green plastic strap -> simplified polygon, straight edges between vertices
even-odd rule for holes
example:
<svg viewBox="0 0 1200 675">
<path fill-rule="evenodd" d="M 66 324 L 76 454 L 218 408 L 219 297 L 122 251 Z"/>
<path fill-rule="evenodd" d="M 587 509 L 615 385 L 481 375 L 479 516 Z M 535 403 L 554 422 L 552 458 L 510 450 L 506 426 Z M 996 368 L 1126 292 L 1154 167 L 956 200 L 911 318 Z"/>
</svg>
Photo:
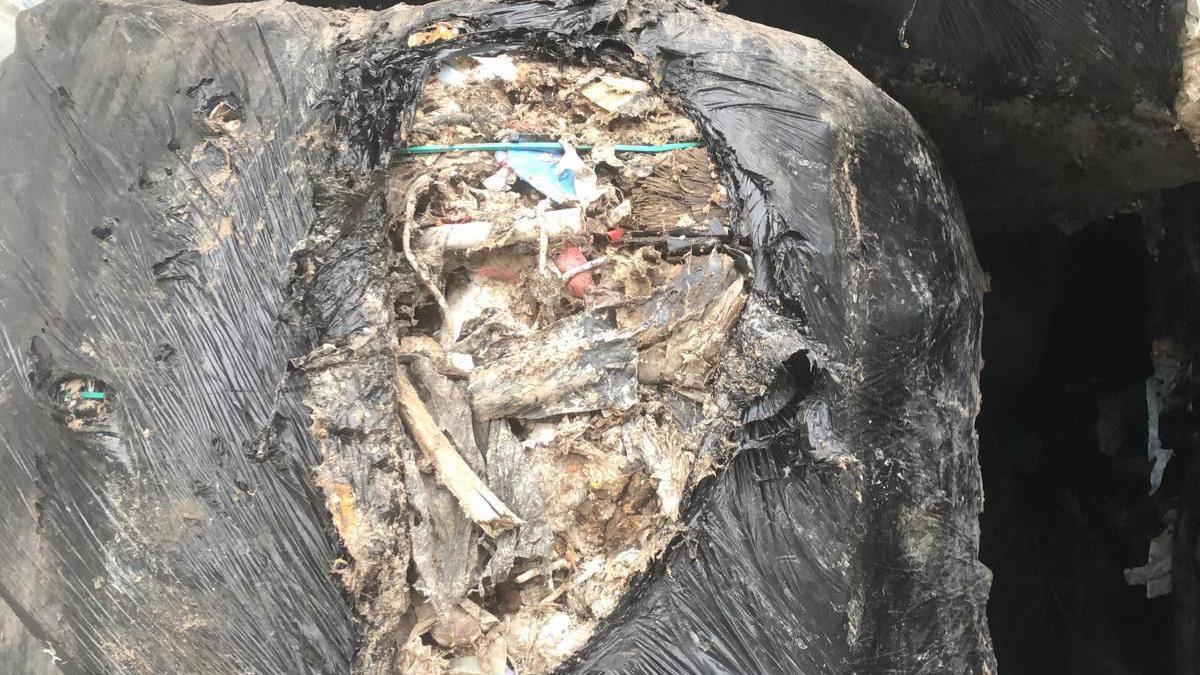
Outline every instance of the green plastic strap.
<svg viewBox="0 0 1200 675">
<path fill-rule="evenodd" d="M 703 141 L 689 141 L 687 142 L 679 142 L 660 145 L 613 145 L 615 152 L 644 153 L 655 154 L 677 150 L 703 147 Z"/>
<path fill-rule="evenodd" d="M 544 151 L 559 152 L 563 151 L 563 144 L 556 142 L 496 142 L 494 143 L 483 143 L 448 145 L 424 145 L 401 148 L 400 154 L 416 155 L 427 154 L 437 154 L 455 152 L 474 152 L 478 151 L 489 152 L 511 150 Z M 613 145 L 614 151 L 619 152 L 657 154 L 676 150 L 703 147 L 703 141 L 690 141 L 656 145 Z M 591 150 L 594 146 L 588 145 L 575 146 L 577 150 Z"/>
<path fill-rule="evenodd" d="M 88 391 L 84 391 L 79 394 L 82 399 L 99 400 L 104 400 L 107 395 L 103 392 Z"/>
</svg>

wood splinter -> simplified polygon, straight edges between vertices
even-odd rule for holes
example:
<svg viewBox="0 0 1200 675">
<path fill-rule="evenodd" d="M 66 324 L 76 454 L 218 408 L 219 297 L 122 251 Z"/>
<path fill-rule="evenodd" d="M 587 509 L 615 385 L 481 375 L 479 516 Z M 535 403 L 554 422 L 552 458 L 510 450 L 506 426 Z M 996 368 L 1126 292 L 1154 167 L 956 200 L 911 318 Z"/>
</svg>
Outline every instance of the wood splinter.
<svg viewBox="0 0 1200 675">
<path fill-rule="evenodd" d="M 489 536 L 496 537 L 503 532 L 526 523 L 502 502 L 467 464 L 432 417 L 403 368 L 398 363 L 395 368 L 395 380 L 400 414 L 422 452 L 434 465 L 439 479 L 459 502 L 467 516 Z"/>
</svg>

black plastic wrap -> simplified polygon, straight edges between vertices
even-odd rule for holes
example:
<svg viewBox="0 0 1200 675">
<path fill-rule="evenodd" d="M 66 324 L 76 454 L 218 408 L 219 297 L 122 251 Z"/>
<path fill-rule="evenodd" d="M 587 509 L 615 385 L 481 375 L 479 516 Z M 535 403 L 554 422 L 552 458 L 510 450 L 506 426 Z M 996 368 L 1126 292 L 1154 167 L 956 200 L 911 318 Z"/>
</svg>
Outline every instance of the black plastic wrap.
<svg viewBox="0 0 1200 675">
<path fill-rule="evenodd" d="M 795 382 L 795 399 L 745 427 L 743 450 L 689 501 L 686 531 L 563 672 L 903 672 L 995 672 L 984 614 L 989 576 L 976 559 L 982 498 L 972 423 L 977 409 L 981 275 L 960 208 L 926 139 L 906 112 L 821 44 L 685 2 L 601 2 L 558 7 L 537 3 L 445 2 L 372 14 L 331 12 L 274 2 L 205 8 L 158 1 L 52 0 L 21 18 L 17 52 L 0 66 L 0 302 L 3 309 L 3 450 L 0 592 L 29 635 L 1 643 L 0 659 L 26 659 L 31 641 L 51 649 L 65 672 L 350 672 L 361 630 L 330 571 L 341 551 L 310 473 L 321 460 L 288 363 L 361 330 L 378 267 L 371 263 L 385 191 L 373 187 L 433 61 L 452 49 L 513 49 L 599 63 L 648 75 L 701 125 L 735 199 L 741 231 L 754 249 L 754 295 L 731 344 L 733 357 Z M 54 393 L 65 377 L 102 379 L 109 391 L 107 422 L 70 429 Z M 454 43 L 407 49 L 407 34 L 449 14 L 468 21 L 469 34 Z M 378 518 L 398 517 L 361 456 L 355 488 Z M 314 201 L 314 187 L 336 177 L 343 192 L 377 196 Z M 209 113 L 223 103 L 237 127 L 214 128 Z M 318 260 L 315 285 L 288 261 Z M 386 401 L 386 392 L 348 388 L 349 394 Z"/>
<path fill-rule="evenodd" d="M 1187 3 L 1174 0 L 917 0 L 849 0 L 834 3 L 821 0 L 802 0 L 786 11 L 777 4 L 758 0 L 731 0 L 730 10 L 744 17 L 789 28 L 825 40 L 830 47 L 859 61 L 880 67 L 924 69 L 929 79 L 946 78 L 965 88 L 979 90 L 994 98 L 1032 94 L 1043 100 L 1077 95 L 1109 107 L 1125 107 L 1144 100 L 1170 106 L 1176 96 L 1181 55 L 1179 39 Z"/>
<path fill-rule="evenodd" d="M 53 3 L 21 17 L 19 50 L 0 67 L 0 156 L 6 167 L 0 197 L 3 328 L 3 541 L 0 558 L 3 594 L 31 634 L 55 652 L 65 672 L 293 672 L 346 669 L 354 646 L 351 613 L 327 571 L 338 550 L 308 476 L 316 455 L 301 412 L 279 384 L 289 351 L 289 336 L 277 325 L 291 247 L 314 219 L 309 157 L 304 136 L 323 119 L 312 107 L 317 92 L 336 85 L 332 52 L 317 39 L 328 19 L 319 11 L 293 6 L 211 9 L 205 17 L 180 4 Z M 80 431 L 67 429 L 53 400 L 57 380 L 70 375 L 97 376 L 110 386 L 110 422 Z M 205 136 L 192 121 L 211 98 L 235 92 L 248 113 L 242 121 L 243 143 Z M 243 448 L 278 411 L 289 449 L 262 465 L 246 459 Z"/>
<path fill-rule="evenodd" d="M 823 40 L 909 109 L 942 150 L 961 190 L 975 229 L 1016 230 L 1044 225 L 1048 219 L 1077 226 L 1106 216 L 1149 192 L 1200 180 L 1200 159 L 1193 149 L 1195 123 L 1189 96 L 1182 98 L 1181 73 L 1188 51 L 1185 24 L 1187 0 L 803 0 L 785 5 L 768 0 L 732 0 L 728 9 L 737 15 Z"/>
</svg>

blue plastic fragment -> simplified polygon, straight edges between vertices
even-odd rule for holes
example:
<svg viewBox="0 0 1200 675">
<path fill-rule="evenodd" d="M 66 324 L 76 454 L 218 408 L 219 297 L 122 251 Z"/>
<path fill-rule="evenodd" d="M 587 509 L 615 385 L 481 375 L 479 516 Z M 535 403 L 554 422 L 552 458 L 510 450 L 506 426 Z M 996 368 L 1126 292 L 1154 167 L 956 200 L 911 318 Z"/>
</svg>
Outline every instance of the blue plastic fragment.
<svg viewBox="0 0 1200 675">
<path fill-rule="evenodd" d="M 577 198 L 574 172 L 570 170 L 558 171 L 558 165 L 563 156 L 561 152 L 552 152 L 517 150 L 509 150 L 497 153 L 496 158 L 499 163 L 509 166 L 517 176 L 556 203 L 561 204 L 573 201 Z"/>
</svg>

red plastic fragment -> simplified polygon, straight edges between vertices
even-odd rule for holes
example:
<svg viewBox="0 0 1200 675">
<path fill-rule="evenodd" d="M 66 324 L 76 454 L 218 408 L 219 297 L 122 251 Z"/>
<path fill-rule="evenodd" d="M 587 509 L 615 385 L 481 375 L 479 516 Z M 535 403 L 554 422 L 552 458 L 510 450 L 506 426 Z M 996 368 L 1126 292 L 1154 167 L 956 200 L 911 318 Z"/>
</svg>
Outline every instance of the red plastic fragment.
<svg viewBox="0 0 1200 675">
<path fill-rule="evenodd" d="M 568 242 L 554 260 L 560 273 L 564 273 L 587 263 L 588 259 L 579 248 Z M 569 293 L 576 298 L 582 298 L 592 286 L 594 282 L 591 271 L 585 271 L 577 274 L 567 281 L 566 286 Z"/>
</svg>

